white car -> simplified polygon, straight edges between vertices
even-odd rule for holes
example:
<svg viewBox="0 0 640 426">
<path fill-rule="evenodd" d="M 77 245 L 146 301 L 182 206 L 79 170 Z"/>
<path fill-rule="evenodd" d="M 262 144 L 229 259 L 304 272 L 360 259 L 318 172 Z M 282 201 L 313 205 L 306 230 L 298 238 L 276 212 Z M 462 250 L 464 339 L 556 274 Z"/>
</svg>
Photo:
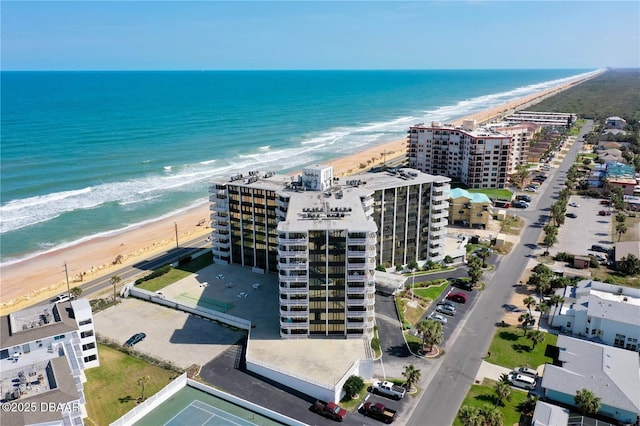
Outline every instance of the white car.
<svg viewBox="0 0 640 426">
<path fill-rule="evenodd" d="M 432 313 L 428 318 L 439 322 L 442 324 L 446 324 L 447 322 L 447 317 L 446 319 L 443 315 L 435 313 Z"/>
<path fill-rule="evenodd" d="M 517 374 L 513 372 L 508 374 L 508 380 L 512 385 L 529 390 L 535 389 L 536 385 L 536 380 L 532 377 L 521 374 Z"/>
<path fill-rule="evenodd" d="M 57 296 L 53 299 L 53 303 L 57 303 L 69 301 L 70 299 L 68 295 L 64 293 Z"/>
<path fill-rule="evenodd" d="M 574 202 L 572 202 L 568 204 L 570 205 L 568 206 L 575 207 L 580 207 L 580 205 Z"/>
</svg>

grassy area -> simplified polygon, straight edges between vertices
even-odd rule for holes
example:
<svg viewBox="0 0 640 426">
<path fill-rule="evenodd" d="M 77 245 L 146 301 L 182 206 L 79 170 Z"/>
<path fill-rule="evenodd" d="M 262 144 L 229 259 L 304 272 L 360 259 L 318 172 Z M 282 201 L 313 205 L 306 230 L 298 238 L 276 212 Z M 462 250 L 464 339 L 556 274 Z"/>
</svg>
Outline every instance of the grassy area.
<svg viewBox="0 0 640 426">
<path fill-rule="evenodd" d="M 475 406 L 479 408 L 487 404 L 494 406 L 497 402 L 494 388 L 496 381 L 485 379 L 481 385 L 472 385 L 470 390 L 462 403 L 461 407 L 465 405 Z M 520 418 L 520 414 L 516 409 L 519 404 L 527 398 L 527 392 L 512 389 L 510 401 L 504 401 L 505 406 L 498 406 L 503 417 L 503 425 L 515 425 L 519 424 Z M 462 426 L 462 422 L 456 417 L 454 422 L 454 426 Z"/>
<path fill-rule="evenodd" d="M 597 268 L 590 268 L 593 280 L 629 287 L 640 288 L 640 277 L 633 275 L 625 276 L 621 275 L 614 271 L 610 270 L 605 267 L 601 266 Z"/>
<path fill-rule="evenodd" d="M 141 386 L 137 384 L 137 378 L 149 375 L 150 380 L 145 384 L 145 398 L 154 394 L 169 383 L 176 373 L 151 365 L 137 358 L 103 345 L 98 345 L 100 361 L 100 366 L 86 371 L 86 375 L 88 380 L 84 387 L 87 402 L 86 406 L 92 424 L 107 425 L 114 421 L 136 406 L 136 399 L 141 396 Z"/>
<path fill-rule="evenodd" d="M 517 216 L 516 217 L 512 216 L 507 216 L 503 222 L 502 220 L 501 228 L 501 232 L 506 234 L 513 235 L 519 235 L 523 228 L 524 223 L 523 219 Z"/>
<path fill-rule="evenodd" d="M 210 250 L 208 253 L 197 258 L 183 265 L 179 265 L 177 268 L 173 268 L 166 274 L 142 283 L 137 286 L 140 288 L 149 291 L 155 292 L 184 278 L 212 264 L 213 260 Z"/>
<path fill-rule="evenodd" d="M 545 333 L 545 340 L 532 349 L 532 341 L 524 336 L 521 328 L 511 327 L 500 327 L 495 334 L 489 350 L 491 356 L 486 359 L 488 362 L 509 368 L 514 368 L 520 366 L 527 366 L 535 368 L 543 364 L 553 362 L 554 350 L 557 340 L 557 336 L 549 333 Z"/>
<path fill-rule="evenodd" d="M 627 217 L 625 221 L 627 228 L 627 232 L 623 234 L 620 239 L 621 242 L 626 241 L 640 241 L 640 214 L 636 213 L 637 217 Z M 618 236 L 616 233 L 614 236 L 614 241 L 618 241 Z M 612 221 L 612 229 L 616 230 L 615 229 L 615 221 Z"/>
<path fill-rule="evenodd" d="M 490 189 L 485 188 L 481 189 L 469 189 L 468 192 L 473 193 L 483 193 L 487 195 L 490 199 L 511 200 L 513 197 L 513 193 L 507 189 Z"/>
<path fill-rule="evenodd" d="M 436 300 L 442 293 L 446 289 L 448 282 L 446 281 L 438 285 L 434 285 L 427 287 L 421 288 L 417 288 L 419 287 L 414 288 L 414 293 L 417 295 L 426 299 Z"/>
</svg>

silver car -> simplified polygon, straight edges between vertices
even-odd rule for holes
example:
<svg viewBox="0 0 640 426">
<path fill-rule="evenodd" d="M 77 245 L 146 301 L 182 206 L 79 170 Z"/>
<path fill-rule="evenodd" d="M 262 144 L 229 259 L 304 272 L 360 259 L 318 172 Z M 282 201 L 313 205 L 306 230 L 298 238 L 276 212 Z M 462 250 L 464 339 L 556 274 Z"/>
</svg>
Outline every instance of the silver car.
<svg viewBox="0 0 640 426">
<path fill-rule="evenodd" d="M 446 318 L 442 315 L 436 313 L 432 313 L 428 318 L 439 322 L 442 324 L 446 324 L 447 322 L 447 318 Z"/>
</svg>

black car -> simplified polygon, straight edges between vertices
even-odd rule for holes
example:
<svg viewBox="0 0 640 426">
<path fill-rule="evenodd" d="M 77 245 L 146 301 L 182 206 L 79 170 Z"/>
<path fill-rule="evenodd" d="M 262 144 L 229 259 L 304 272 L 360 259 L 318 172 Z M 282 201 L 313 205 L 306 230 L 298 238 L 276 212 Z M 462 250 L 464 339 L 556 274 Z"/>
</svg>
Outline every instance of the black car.
<svg viewBox="0 0 640 426">
<path fill-rule="evenodd" d="M 608 253 L 609 251 L 610 250 L 605 247 L 600 245 L 592 245 L 590 249 L 592 251 L 604 253 Z"/>
<path fill-rule="evenodd" d="M 573 218 L 573 219 L 577 218 L 577 214 L 573 213 L 568 213 L 567 212 L 566 217 Z"/>
<path fill-rule="evenodd" d="M 515 200 L 522 201 L 529 203 L 531 202 L 531 197 L 528 196 L 523 194 L 524 195 L 517 195 Z"/>
<path fill-rule="evenodd" d="M 137 333 L 129 338 L 125 343 L 124 346 L 131 347 L 140 342 L 146 338 L 146 334 L 144 333 Z"/>
<path fill-rule="evenodd" d="M 452 282 L 452 286 L 455 287 L 465 290 L 470 291 L 474 290 L 473 289 L 473 287 L 470 281 L 459 279 L 453 279 Z"/>
</svg>

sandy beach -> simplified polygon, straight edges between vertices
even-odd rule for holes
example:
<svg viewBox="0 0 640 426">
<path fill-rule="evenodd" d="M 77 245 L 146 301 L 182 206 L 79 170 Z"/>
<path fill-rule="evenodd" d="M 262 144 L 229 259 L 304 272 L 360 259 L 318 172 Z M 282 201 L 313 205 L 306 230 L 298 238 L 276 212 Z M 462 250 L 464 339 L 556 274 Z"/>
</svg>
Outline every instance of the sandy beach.
<svg viewBox="0 0 640 426">
<path fill-rule="evenodd" d="M 4 315 L 43 300 L 49 299 L 66 290 L 64 266 L 66 262 L 71 288 L 80 285 L 86 281 L 111 274 L 117 269 L 176 246 L 175 228 L 177 224 L 179 242 L 209 233 L 209 206 L 203 193 L 203 204 L 184 212 L 111 236 L 93 239 L 79 244 L 37 256 L 27 260 L 0 268 L 0 314 Z M 389 160 L 406 154 L 406 140 L 402 139 L 370 148 L 330 162 L 338 176 L 356 173 Z M 464 119 L 474 119 L 479 122 L 487 122 L 531 105 L 581 82 L 575 80 L 567 83 L 470 116 Z M 122 263 L 115 263 L 119 256 Z M 454 123 L 460 124 L 462 119 Z"/>
</svg>

